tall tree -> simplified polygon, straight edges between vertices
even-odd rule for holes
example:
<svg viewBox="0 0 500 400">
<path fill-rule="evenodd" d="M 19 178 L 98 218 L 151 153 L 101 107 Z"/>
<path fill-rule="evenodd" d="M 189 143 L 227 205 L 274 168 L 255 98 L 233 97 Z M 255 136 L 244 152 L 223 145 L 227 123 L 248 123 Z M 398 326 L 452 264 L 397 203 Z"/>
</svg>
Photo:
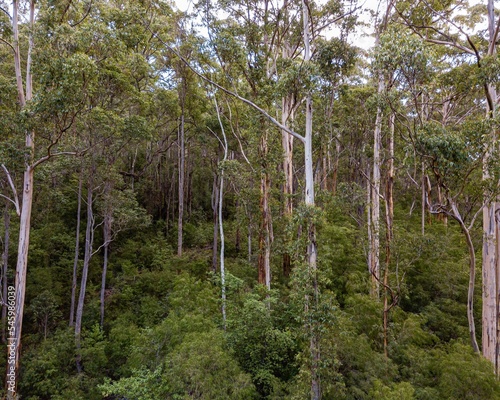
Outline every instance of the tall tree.
<svg viewBox="0 0 500 400">
<path fill-rule="evenodd" d="M 456 11 L 460 8 L 464 8 L 464 4 L 460 3 L 455 7 L 449 4 L 439 9 L 428 3 L 419 3 L 419 7 L 412 10 L 403 6 L 398 12 L 408 26 L 424 40 L 436 44 L 449 47 L 460 53 L 474 58 L 477 69 L 483 72 L 485 77 L 490 73 L 487 72 L 489 60 L 496 54 L 497 41 L 499 32 L 500 21 L 495 19 L 495 6 L 493 0 L 487 0 L 486 15 L 488 26 L 488 34 L 487 43 L 483 42 L 481 37 L 468 34 L 465 28 L 467 24 L 473 27 L 477 20 L 477 13 L 482 11 L 478 8 L 470 9 L 471 17 L 466 21 L 460 18 Z M 498 266 L 497 243 L 496 226 L 497 222 L 495 218 L 496 201 L 486 202 L 483 209 L 483 223 L 482 278 L 483 283 L 482 336 L 482 353 L 484 357 L 491 361 L 498 373 L 500 350 L 497 338 L 500 334 L 497 330 L 500 309 L 497 299 L 497 282 Z M 477 82 L 482 86 L 486 105 L 486 119 L 495 120 L 497 101 L 497 94 L 495 81 L 484 77 L 481 82 Z M 483 157 L 483 180 L 487 182 L 492 179 L 493 173 L 490 167 L 491 156 L 495 150 L 496 131 L 492 128 Z M 491 199 L 491 193 L 485 192 L 484 199 Z M 457 34 L 451 33 L 452 29 L 456 30 Z"/>
</svg>

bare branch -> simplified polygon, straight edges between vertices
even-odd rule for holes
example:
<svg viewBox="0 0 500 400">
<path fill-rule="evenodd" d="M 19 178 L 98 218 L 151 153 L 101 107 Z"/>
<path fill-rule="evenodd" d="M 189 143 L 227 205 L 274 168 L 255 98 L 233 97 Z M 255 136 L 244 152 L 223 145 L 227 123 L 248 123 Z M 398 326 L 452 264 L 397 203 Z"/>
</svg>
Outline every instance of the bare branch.
<svg viewBox="0 0 500 400">
<path fill-rule="evenodd" d="M 9 19 L 12 20 L 12 16 L 10 14 L 5 8 L 1 7 L 0 6 L 0 11 L 1 11 L 8 16 Z"/>
<path fill-rule="evenodd" d="M 8 170 L 3 163 L 1 166 L 5 173 L 14 196 L 14 200 L 11 199 L 5 196 L 2 196 L 10 201 L 15 205 L 16 209 L 16 213 L 19 217 L 20 216 L 20 212 L 19 199 L 16 189 L 9 171 Z"/>
<path fill-rule="evenodd" d="M 290 134 L 299 140 L 303 143 L 305 143 L 305 138 L 301 135 L 295 132 L 279 122 L 263 109 L 257 105 L 255 103 L 220 85 L 211 79 L 198 72 L 195 68 L 191 66 L 189 62 L 178 52 L 171 46 L 165 42 L 155 33 L 151 31 L 152 34 L 169 50 L 173 53 L 196 75 L 205 81 L 219 89 L 230 96 L 234 97 L 253 108 L 274 124 L 274 125 Z"/>
<path fill-rule="evenodd" d="M 83 153 L 84 152 L 89 149 L 87 149 L 82 152 L 68 152 L 70 151 L 65 152 L 51 153 L 39 159 L 34 163 L 32 167 L 33 169 L 37 167 L 38 165 L 43 163 L 51 158 L 64 155 L 69 155 L 76 156 Z"/>
<path fill-rule="evenodd" d="M 16 50 L 15 49 L 12 45 L 11 43 L 0 37 L 0 42 L 3 42 L 4 43 L 11 48 L 11 50 L 15 53 Z"/>
</svg>

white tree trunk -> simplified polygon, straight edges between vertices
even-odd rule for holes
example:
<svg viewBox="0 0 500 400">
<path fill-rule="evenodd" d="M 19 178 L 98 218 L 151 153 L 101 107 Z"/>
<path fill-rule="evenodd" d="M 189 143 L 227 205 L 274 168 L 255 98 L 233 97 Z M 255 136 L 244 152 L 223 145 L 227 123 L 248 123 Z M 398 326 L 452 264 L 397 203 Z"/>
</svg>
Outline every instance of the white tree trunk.
<svg viewBox="0 0 500 400">
<path fill-rule="evenodd" d="M 100 300 L 100 325 L 102 328 L 104 324 L 105 302 L 105 293 L 107 272 L 109 251 L 109 245 L 112 239 L 112 233 L 113 211 L 111 207 L 107 207 L 104 217 L 103 230 L 103 249 L 104 253 L 103 258 L 103 267 L 101 283 Z M 111 188 L 107 188 L 107 190 L 111 190 Z"/>
<path fill-rule="evenodd" d="M 7 398 L 13 400 L 16 396 L 18 371 L 19 373 L 21 339 L 24 308 L 27 266 L 30 234 L 34 176 L 33 162 L 34 150 L 34 132 L 26 132 L 25 143 L 25 148 L 27 155 L 23 178 L 22 203 L 20 218 L 18 249 L 18 255 L 16 267 L 15 286 L 15 302 L 14 331 L 9 334 L 9 346 L 10 354 L 14 354 L 14 359 L 8 358 L 7 381 L 12 382 L 8 376 L 14 376 L 13 386 L 8 386 Z M 14 64 L 19 103 L 22 109 L 26 106 L 26 102 L 32 100 L 31 54 L 33 47 L 33 35 L 35 16 L 35 8 L 34 1 L 30 1 L 29 23 L 30 31 L 29 35 L 28 54 L 26 62 L 26 95 L 24 90 L 21 67 L 21 58 L 19 42 L 19 23 L 18 19 L 19 5 L 18 1 L 14 0 L 12 19 L 13 34 Z"/>
<path fill-rule="evenodd" d="M 219 188 L 220 184 L 218 175 L 215 173 L 214 177 L 212 193 L 212 199 L 211 199 L 213 214 L 213 229 L 212 252 L 212 271 L 215 273 L 217 269 L 218 253 L 218 223 L 219 225 L 218 219 L 219 213 L 218 215 L 219 205 Z"/>
<path fill-rule="evenodd" d="M 483 306 L 482 311 L 482 352 L 483 356 L 492 362 L 498 372 L 497 347 L 497 333 L 498 315 L 497 294 L 497 284 L 496 279 L 498 272 L 499 255 L 497 253 L 497 240 L 498 240 L 495 214 L 497 206 L 496 202 L 492 201 L 483 208 L 483 237 L 482 260 L 482 278 L 483 282 L 482 293 Z M 488 54 L 492 55 L 496 52 L 494 2 L 493 0 L 488 0 L 487 6 L 488 12 L 488 21 L 490 42 Z M 489 118 L 495 118 L 496 112 L 497 94 L 495 89 L 492 85 L 488 85 L 486 89 L 486 93 L 488 108 L 487 113 Z M 489 165 L 491 150 L 491 146 L 496 140 L 496 133 L 492 131 L 490 143 L 485 153 L 483 165 L 483 179 L 490 179 Z"/>
<path fill-rule="evenodd" d="M 220 248 L 220 263 L 221 285 L 222 313 L 224 331 L 226 328 L 226 296 L 225 273 L 225 262 L 224 258 L 225 244 L 222 209 L 223 203 L 224 170 L 225 166 L 224 164 L 220 172 L 220 181 L 218 201 L 219 199 L 218 207 L 219 227 L 221 247 Z M 228 143 L 221 117 L 219 108 L 215 95 L 214 100 L 219 124 L 221 129 L 221 133 L 223 137 L 223 141 L 222 143 L 224 152 L 223 163 L 227 162 L 228 154 Z"/>
<path fill-rule="evenodd" d="M 70 313 L 69 324 L 70 327 L 74 326 L 75 303 L 76 299 L 76 295 L 77 277 L 78 270 L 80 235 L 81 213 L 81 202 L 83 181 L 82 176 L 82 172 L 80 172 L 79 179 L 78 193 L 77 208 L 77 225 L 76 229 L 75 250 L 73 266 L 72 286 L 71 297 Z"/>
<path fill-rule="evenodd" d="M 82 372 L 81 357 L 80 348 L 81 350 L 81 328 L 86 290 L 87 280 L 89 267 L 92 255 L 94 232 L 93 198 L 93 187 L 92 176 L 88 185 L 87 202 L 87 218 L 85 240 L 85 250 L 79 296 L 76 315 L 75 328 L 75 342 L 77 351 L 76 362 L 77 368 L 79 373 Z M 95 170 L 90 173 L 93 174 Z"/>
<path fill-rule="evenodd" d="M 8 264 L 9 251 L 10 237 L 10 221 L 9 202 L 6 202 L 4 214 L 4 245 L 2 255 L 2 299 L 4 303 L 2 305 L 2 342 L 6 344 L 6 333 L 7 311 L 7 306 L 8 284 L 7 280 Z"/>
<path fill-rule="evenodd" d="M 371 237 L 372 243 L 370 247 L 371 252 L 368 258 L 370 263 L 369 267 L 372 280 L 372 296 L 378 299 L 379 295 L 380 269 L 380 205 L 381 169 L 381 140 L 383 112 L 380 103 L 380 98 L 385 90 L 385 82 L 383 74 L 379 71 L 378 78 L 378 84 L 377 93 L 379 100 L 376 117 L 374 133 L 373 150 L 372 184 L 371 193 Z"/>
<path fill-rule="evenodd" d="M 305 123 L 304 148 L 305 164 L 305 205 L 314 209 L 315 203 L 312 142 L 313 136 L 313 112 L 312 95 L 308 93 L 305 100 Z M 315 326 L 310 326 L 310 343 L 311 365 L 311 400 L 319 400 L 321 397 L 321 384 L 319 371 L 320 357 L 320 351 L 318 334 Z M 315 227 L 312 219 L 308 224 L 307 230 L 308 234 L 307 255 L 308 266 L 312 279 L 313 301 L 316 306 L 318 302 L 317 265 L 317 247 L 315 233 Z M 303 26 L 304 54 L 304 61 L 309 62 L 311 58 L 310 42 L 309 11 L 309 5 L 307 0 L 302 0 Z M 310 299 L 306 298 L 306 307 L 309 307 Z"/>
</svg>

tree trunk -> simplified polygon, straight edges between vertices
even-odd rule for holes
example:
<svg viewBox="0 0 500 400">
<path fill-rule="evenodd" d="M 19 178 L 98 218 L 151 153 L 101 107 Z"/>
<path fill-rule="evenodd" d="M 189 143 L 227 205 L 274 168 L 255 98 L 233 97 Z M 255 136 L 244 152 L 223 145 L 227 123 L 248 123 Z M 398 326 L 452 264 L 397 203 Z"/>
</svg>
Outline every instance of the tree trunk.
<svg viewBox="0 0 500 400">
<path fill-rule="evenodd" d="M 214 96 L 215 107 L 217 114 L 218 120 L 223 138 L 223 146 L 224 156 L 222 161 L 223 163 L 220 173 L 220 180 L 218 200 L 219 200 L 218 205 L 219 228 L 221 245 L 220 246 L 220 263 L 221 285 L 221 292 L 223 329 L 226 330 L 226 296 L 225 273 L 225 261 L 224 257 L 225 247 L 225 241 L 223 225 L 223 217 L 222 213 L 223 199 L 224 173 L 225 163 L 228 157 L 228 145 L 223 124 L 221 118 L 219 106 L 218 106 L 216 97 Z"/>
<path fill-rule="evenodd" d="M 14 350 L 14 363 L 10 363 L 11 359 L 9 356 L 9 366 L 7 376 L 7 381 L 12 382 L 9 376 L 16 377 L 13 387 L 9 385 L 8 398 L 14 398 L 14 395 L 17 390 L 17 379 L 19 368 L 19 363 L 21 344 L 21 337 L 24 307 L 27 269 L 28 250 L 29 246 L 31 216 L 33 196 L 34 171 L 31 166 L 27 166 L 24 173 L 23 188 L 23 196 L 20 220 L 20 226 L 18 248 L 18 256 L 16 268 L 15 285 L 15 302 L 14 331 L 10 334 L 9 341 L 9 348 Z M 14 371 L 10 366 L 14 365 Z"/>
<path fill-rule="evenodd" d="M 26 162 L 23 177 L 22 205 L 20 219 L 18 246 L 18 256 L 16 265 L 15 286 L 15 301 L 14 330 L 10 333 L 8 346 L 10 353 L 14 355 L 13 360 L 9 354 L 7 373 L 7 399 L 15 399 L 17 390 L 17 378 L 19 373 L 22 327 L 24 307 L 27 267 L 30 233 L 34 178 L 33 159 L 35 147 L 34 143 L 35 137 L 34 132 L 26 132 L 25 140 Z M 26 62 L 26 95 L 24 91 L 21 67 L 21 59 L 19 41 L 19 32 L 18 19 L 19 5 L 18 0 L 13 0 L 12 18 L 14 63 L 19 103 L 22 109 L 26 106 L 26 102 L 32 99 L 31 55 L 34 44 L 33 37 L 35 14 L 34 0 L 30 1 L 29 20 L 29 37 L 28 54 Z"/>
<path fill-rule="evenodd" d="M 70 327 L 74 326 L 75 303 L 76 297 L 77 276 L 78 270 L 79 253 L 80 237 L 81 211 L 81 203 L 82 193 L 83 179 L 82 172 L 80 172 L 79 179 L 78 193 L 77 208 L 77 225 L 76 230 L 75 251 L 73 267 L 72 285 L 69 324 Z"/>
<path fill-rule="evenodd" d="M 469 230 L 464 223 L 457 207 L 453 200 L 449 199 L 453 212 L 453 216 L 457 221 L 459 223 L 466 240 L 469 252 L 469 263 L 470 267 L 469 276 L 469 283 L 467 305 L 467 312 L 470 338 L 472 347 L 475 353 L 479 354 L 479 347 L 477 343 L 475 329 L 473 310 L 473 304 L 475 280 L 475 270 L 476 266 L 475 251 L 474 245 Z"/>
<path fill-rule="evenodd" d="M 490 201 L 483 209 L 483 227 L 482 274 L 483 283 L 482 298 L 483 302 L 482 315 L 482 353 L 485 358 L 491 361 L 493 365 L 497 366 L 498 372 L 497 347 L 497 336 L 498 314 L 497 295 L 496 291 L 497 285 L 496 278 L 498 273 L 500 258 L 496 252 L 498 240 L 495 215 L 497 206 L 496 201 Z M 487 7 L 488 12 L 489 44 L 488 55 L 493 55 L 496 53 L 495 32 L 496 28 L 495 23 L 495 19 L 494 0 L 488 0 Z M 490 84 L 485 86 L 485 95 L 487 99 L 487 117 L 493 119 L 496 115 L 497 94 L 494 86 Z M 490 142 L 487 146 L 483 161 L 483 179 L 488 180 L 490 177 L 489 165 L 492 150 L 491 147 L 496 140 L 496 132 L 493 130 L 491 134 Z M 484 197 L 489 197 L 487 192 Z"/>
<path fill-rule="evenodd" d="M 375 299 L 379 297 L 380 267 L 380 210 L 381 162 L 380 152 L 381 150 L 381 140 L 382 122 L 383 114 L 382 107 L 379 103 L 377 110 L 374 133 L 372 181 L 371 195 L 371 226 L 372 230 L 371 237 L 372 242 L 371 253 L 369 256 L 370 264 L 370 269 L 372 281 L 372 295 Z M 385 90 L 385 83 L 383 74 L 379 71 L 378 78 L 378 86 L 377 93 L 380 103 L 380 98 Z"/>
<path fill-rule="evenodd" d="M 293 211 L 293 136 L 282 129 L 282 146 L 284 155 L 283 162 L 283 170 L 285 179 L 283 188 L 284 204 L 284 215 L 285 219 L 291 218 Z M 293 120 L 293 114 L 294 100 L 293 95 L 288 95 L 282 99 L 282 125 L 289 125 L 289 121 Z M 289 277 L 292 267 L 290 254 L 286 253 L 283 256 L 283 272 L 285 277 Z M 287 52 L 285 56 L 288 56 L 288 50 L 283 50 Z"/>
<path fill-rule="evenodd" d="M 422 175 L 422 180 L 421 187 L 422 185 L 421 198 L 421 231 L 423 237 L 425 234 L 426 211 L 427 197 L 427 182 L 425 172 L 425 165 L 423 161 L 422 162 L 422 169 L 421 167 Z"/>
<path fill-rule="evenodd" d="M 80 289 L 76 315 L 75 328 L 75 340 L 77 352 L 76 358 L 77 372 L 82 373 L 81 356 L 81 328 L 86 289 L 89 266 L 91 260 L 92 254 L 94 234 L 93 196 L 93 184 L 92 175 L 94 172 L 93 170 L 88 184 L 87 201 L 87 216 L 85 240 L 85 250 Z"/>
<path fill-rule="evenodd" d="M 388 290 L 391 255 L 391 248 L 393 236 L 394 201 L 393 197 L 394 175 L 394 120 L 395 116 L 393 112 L 390 117 L 389 155 L 387 177 L 385 201 L 386 215 L 386 252 L 384 276 L 384 311 L 383 320 L 384 342 L 384 353 L 387 358 L 388 356 L 388 334 L 389 312 L 391 307 L 388 303 Z"/>
<path fill-rule="evenodd" d="M 270 230 L 271 218 L 269 205 L 270 187 L 270 179 L 267 170 L 267 163 L 266 159 L 268 150 L 267 135 L 267 131 L 264 127 L 264 132 L 261 138 L 260 149 L 262 160 L 263 158 L 261 176 L 260 195 L 261 226 L 259 232 L 259 246 L 258 277 L 259 284 L 265 285 L 268 290 L 270 289 L 270 283 L 271 279 L 270 272 L 270 257 L 271 235 Z"/>
<path fill-rule="evenodd" d="M 313 159 L 312 145 L 313 133 L 313 112 L 312 95 L 308 93 L 305 100 L 305 133 L 304 137 L 305 175 L 305 205 L 313 209 L 315 207 L 314 188 Z M 321 383 L 319 370 L 320 366 L 320 353 L 319 334 L 315 325 L 310 325 L 310 332 L 311 375 L 311 400 L 319 400 L 321 397 Z M 312 283 L 313 303 L 316 308 L 319 300 L 319 295 L 317 277 L 317 248 L 315 232 L 315 227 L 312 217 L 308 222 L 307 230 L 308 234 L 307 257 L 309 271 L 312 278 Z M 302 0 L 303 26 L 304 54 L 304 61 L 309 62 L 311 58 L 310 42 L 309 13 L 309 7 L 308 0 Z M 309 299 L 306 297 L 306 306 L 309 307 Z"/>
<path fill-rule="evenodd" d="M 106 279 L 108 263 L 109 245 L 111 243 L 112 227 L 112 209 L 108 207 L 104 215 L 103 234 L 103 241 L 104 239 L 103 248 L 104 253 L 103 258 L 103 268 L 101 284 L 100 299 L 100 325 L 102 328 L 104 323 L 105 303 L 105 297 Z"/>
<path fill-rule="evenodd" d="M 3 301 L 2 308 L 2 342 L 6 344 L 6 334 L 7 312 L 7 292 L 8 284 L 7 280 L 8 264 L 9 253 L 10 235 L 10 221 L 9 202 L 6 202 L 4 213 L 4 244 L 2 256 L 2 297 Z"/>
<path fill-rule="evenodd" d="M 218 233 L 219 201 L 219 188 L 220 186 L 219 177 L 216 173 L 214 176 L 212 196 L 213 223 L 213 230 L 212 253 L 212 271 L 215 273 L 217 269 L 218 259 Z"/>
<path fill-rule="evenodd" d="M 179 161 L 178 182 L 179 182 L 178 189 L 178 229 L 177 252 L 177 256 L 182 256 L 183 244 L 183 223 L 184 209 L 185 165 L 185 159 L 184 116 L 184 101 L 182 100 L 181 103 L 182 110 L 181 113 L 179 131 L 179 136 L 178 140 L 179 142 L 178 157 Z M 185 98 L 182 95 L 182 99 Z"/>
<path fill-rule="evenodd" d="M 226 328 L 226 297 L 225 274 L 225 260 L 224 256 L 225 250 L 225 241 L 223 225 L 222 207 L 223 203 L 223 193 L 224 177 L 224 173 L 222 170 L 221 173 L 219 191 L 219 203 L 218 205 L 219 209 L 218 213 L 219 219 L 220 243 L 221 241 L 220 250 L 220 263 L 221 285 L 222 315 L 223 321 L 223 325 L 224 331 Z"/>
</svg>

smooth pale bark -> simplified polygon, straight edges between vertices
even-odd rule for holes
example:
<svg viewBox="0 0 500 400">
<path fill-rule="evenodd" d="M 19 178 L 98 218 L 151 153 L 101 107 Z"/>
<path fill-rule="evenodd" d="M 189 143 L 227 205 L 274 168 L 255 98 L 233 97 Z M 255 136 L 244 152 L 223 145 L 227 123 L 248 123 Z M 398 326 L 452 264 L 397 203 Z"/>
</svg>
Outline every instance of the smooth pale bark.
<svg viewBox="0 0 500 400">
<path fill-rule="evenodd" d="M 89 267 L 92 255 L 94 235 L 93 195 L 93 186 L 92 177 L 91 175 L 87 190 L 87 217 L 85 239 L 85 246 L 84 261 L 83 265 L 79 296 L 76 313 L 75 330 L 75 342 L 77 351 L 76 360 L 77 369 L 80 374 L 82 372 L 81 357 L 81 328 L 86 289 Z"/>
<path fill-rule="evenodd" d="M 370 247 L 370 253 L 368 259 L 370 263 L 369 268 L 372 280 L 371 293 L 373 297 L 378 298 L 379 294 L 380 270 L 380 198 L 381 176 L 381 142 L 382 122 L 383 114 L 382 107 L 379 103 L 377 109 L 374 133 L 373 150 L 372 185 L 370 206 L 371 204 L 371 239 L 372 243 Z M 380 99 L 385 90 L 385 82 L 383 74 L 379 71 L 378 78 L 378 85 L 377 94 Z"/>
<path fill-rule="evenodd" d="M 473 304 L 475 280 L 475 271 L 476 267 L 475 248 L 470 233 L 470 229 L 464 224 L 463 219 L 456 205 L 452 199 L 448 199 L 451 206 L 454 218 L 459 224 L 465 237 L 469 252 L 469 281 L 467 305 L 467 314 L 471 344 L 474 352 L 479 354 L 479 347 L 476 338 L 473 310 Z"/>
<path fill-rule="evenodd" d="M 239 223 L 236 227 L 235 240 L 235 248 L 236 254 L 240 254 L 241 248 L 241 239 L 240 226 Z M 236 214 L 238 214 L 240 207 L 240 205 L 239 200 L 236 200 L 235 207 L 237 211 L 236 210 Z"/>
<path fill-rule="evenodd" d="M 382 97 L 386 90 L 384 71 L 380 70 L 377 73 L 377 96 L 378 100 L 374 132 L 373 147 L 372 185 L 371 192 L 371 226 L 371 246 L 369 246 L 370 253 L 368 257 L 369 263 L 369 268 L 372 280 L 371 293 L 374 298 L 379 298 L 380 272 L 380 209 L 381 167 L 381 152 L 383 111 L 381 102 Z M 393 5 L 393 0 L 387 1 L 387 7 L 382 19 L 375 27 L 376 32 L 375 47 L 380 47 L 380 36 L 385 30 L 387 26 Z"/>
<path fill-rule="evenodd" d="M 28 131 L 25 137 L 26 162 L 23 176 L 22 205 L 21 209 L 18 245 L 18 256 L 16 265 L 15 286 L 15 301 L 14 332 L 9 338 L 9 345 L 14 355 L 14 371 L 7 370 L 7 374 L 13 373 L 15 377 L 13 387 L 9 386 L 7 398 L 12 400 L 16 397 L 20 360 L 21 339 L 24 308 L 27 266 L 30 235 L 34 177 L 33 158 L 35 147 L 34 143 L 35 137 L 34 132 Z M 24 93 L 21 66 L 21 58 L 19 42 L 19 22 L 18 18 L 19 8 L 19 1 L 13 0 L 13 7 L 12 21 L 13 35 L 14 63 L 19 104 L 22 109 L 26 106 L 26 102 L 32 100 L 31 54 L 33 46 L 33 33 L 35 17 L 35 10 L 34 1 L 30 1 L 29 22 L 29 37 L 28 54 L 26 62 L 26 93 Z"/>
<path fill-rule="evenodd" d="M 294 137 L 283 129 L 281 130 L 282 140 L 284 182 L 283 186 L 284 206 L 284 214 L 285 218 L 290 218 L 293 212 L 293 147 Z M 282 98 L 281 113 L 281 122 L 283 126 L 290 126 L 294 118 L 295 97 L 292 93 L 286 95 Z M 290 254 L 286 253 L 283 256 L 283 272 L 286 277 L 290 275 L 292 267 L 291 258 Z M 282 59 L 290 59 L 293 54 L 291 47 L 287 39 L 283 41 Z M 288 2 L 285 0 L 283 7 L 283 21 L 284 29 L 287 29 L 289 23 Z"/>
<path fill-rule="evenodd" d="M 482 353 L 484 357 L 492 362 L 495 366 L 498 374 L 497 339 L 497 335 L 499 319 L 498 317 L 497 286 L 498 285 L 496 281 L 500 260 L 499 254 L 497 254 L 497 242 L 499 239 L 497 235 L 497 222 L 495 217 L 497 206 L 497 202 L 493 201 L 486 204 L 483 210 L 483 237 L 482 260 L 482 277 L 483 283 L 482 298 L 483 302 L 482 315 Z M 494 4 L 494 0 L 488 0 L 487 6 L 488 14 L 489 45 L 488 54 L 490 56 L 496 53 L 496 40 L 497 34 L 496 29 Z M 497 95 L 494 85 L 485 85 L 485 93 L 487 100 L 487 118 L 495 118 L 496 114 Z M 486 150 L 483 162 L 483 179 L 488 180 L 490 177 L 489 164 L 491 156 L 491 146 L 497 139 L 495 131 L 492 131 L 490 141 Z"/>
<path fill-rule="evenodd" d="M 5 206 L 4 213 L 4 244 L 2 256 L 2 297 L 3 301 L 2 308 L 2 342 L 6 344 L 6 333 L 7 311 L 7 292 L 8 284 L 7 280 L 8 264 L 9 251 L 10 237 L 10 214 L 9 210 L 10 206 L 8 201 Z"/>
<path fill-rule="evenodd" d="M 222 208 L 223 200 L 223 196 L 224 174 L 222 170 L 221 173 L 219 191 L 219 203 L 218 205 L 219 209 L 218 214 L 219 218 L 220 246 L 220 263 L 221 285 L 222 313 L 223 323 L 223 327 L 225 331 L 226 325 L 226 296 L 225 273 L 225 261 L 224 257 L 225 249 L 225 241 L 223 225 Z"/>
<path fill-rule="evenodd" d="M 217 269 L 218 259 L 218 234 L 219 198 L 219 188 L 220 184 L 219 177 L 216 173 L 214 176 L 212 195 L 212 199 L 213 221 L 213 229 L 212 252 L 212 271 L 215 273 Z"/>
<path fill-rule="evenodd" d="M 389 126 L 390 124 L 389 149 L 389 153 L 385 199 L 386 221 L 386 245 L 385 247 L 386 253 L 384 275 L 383 281 L 384 291 L 383 327 L 384 337 L 384 353 L 387 358 L 388 356 L 388 336 L 389 314 L 392 304 L 388 305 L 388 293 L 389 277 L 391 258 L 391 249 L 393 237 L 394 202 L 393 194 L 394 178 L 394 136 L 395 124 L 394 126 L 395 116 L 393 112 L 390 117 Z"/>
<path fill-rule="evenodd" d="M 33 195 L 34 169 L 28 165 L 24 173 L 23 186 L 23 196 L 20 220 L 20 226 L 18 248 L 18 256 L 16 268 L 15 283 L 16 292 L 15 295 L 15 306 L 14 329 L 13 335 L 9 337 L 9 345 L 14 346 L 15 350 L 15 364 L 16 377 L 18 377 L 22 327 L 24 308 L 27 269 L 28 251 L 30 235 L 31 217 Z M 14 393 L 9 390 L 8 394 L 8 398 L 14 398 Z"/>
<path fill-rule="evenodd" d="M 223 325 L 224 331 L 226 328 L 226 296 L 225 273 L 225 261 L 224 257 L 225 247 L 225 241 L 223 225 L 223 217 L 222 213 L 223 199 L 224 173 L 224 165 L 220 172 L 220 180 L 218 202 L 219 231 L 221 244 L 220 247 L 220 263 L 221 285 L 222 313 Z M 223 138 L 223 142 L 222 143 L 224 152 L 223 163 L 227 162 L 228 154 L 228 143 L 216 98 L 214 97 L 215 106 L 217 113 L 218 120 Z"/>
<path fill-rule="evenodd" d="M 290 218 L 293 212 L 293 136 L 282 130 L 283 165 L 283 170 L 285 179 L 283 187 L 284 205 L 284 214 L 285 218 Z M 289 124 L 289 121 L 293 120 L 293 114 L 294 100 L 292 95 L 288 95 L 282 99 L 282 124 L 285 125 Z M 290 254 L 286 253 L 283 256 L 283 272 L 285 276 L 289 276 L 292 268 Z"/>
<path fill-rule="evenodd" d="M 267 171 L 267 165 L 265 160 L 267 156 L 268 149 L 267 136 L 267 131 L 265 131 L 261 138 L 260 148 L 261 156 L 263 160 L 263 170 L 261 174 L 260 195 L 261 226 L 259 232 L 259 248 L 258 273 L 258 282 L 263 285 L 269 290 L 270 288 L 271 277 L 270 264 L 271 232 L 271 212 L 269 204 L 269 201 L 271 186 L 269 174 Z"/>
<path fill-rule="evenodd" d="M 304 137 L 305 175 L 305 205 L 314 209 L 315 203 L 313 161 L 312 143 L 313 135 L 313 112 L 312 95 L 308 93 L 305 99 L 305 133 Z M 310 343 L 311 365 L 311 400 L 319 400 L 321 397 L 321 382 L 319 370 L 320 366 L 320 351 L 319 338 L 315 326 L 310 326 Z M 317 246 L 316 241 L 315 226 L 312 220 L 309 220 L 307 228 L 308 239 L 307 250 L 307 259 L 309 271 L 312 278 L 313 303 L 317 306 L 319 296 L 317 278 Z M 311 59 L 311 54 L 310 43 L 311 39 L 309 21 L 309 5 L 307 0 L 302 0 L 302 6 L 304 53 L 304 61 L 308 63 Z M 309 307 L 310 299 L 306 298 L 306 307 Z"/>
<path fill-rule="evenodd" d="M 112 230 L 113 214 L 113 210 L 111 206 L 107 206 L 105 212 L 103 224 L 103 267 L 101 283 L 100 298 L 100 325 L 102 328 L 104 323 L 105 305 L 105 294 L 107 271 L 108 266 L 109 246 L 112 240 Z M 108 181 L 105 186 L 105 197 L 109 197 L 111 189 L 111 185 Z"/>
<path fill-rule="evenodd" d="M 74 326 L 74 317 L 75 311 L 76 293 L 77 279 L 79 255 L 80 237 L 81 214 L 82 192 L 83 180 L 82 173 L 80 173 L 79 178 L 78 194 L 77 207 L 77 225 L 76 229 L 75 250 L 73 266 L 72 286 L 70 311 L 69 324 L 70 327 Z"/>
</svg>

